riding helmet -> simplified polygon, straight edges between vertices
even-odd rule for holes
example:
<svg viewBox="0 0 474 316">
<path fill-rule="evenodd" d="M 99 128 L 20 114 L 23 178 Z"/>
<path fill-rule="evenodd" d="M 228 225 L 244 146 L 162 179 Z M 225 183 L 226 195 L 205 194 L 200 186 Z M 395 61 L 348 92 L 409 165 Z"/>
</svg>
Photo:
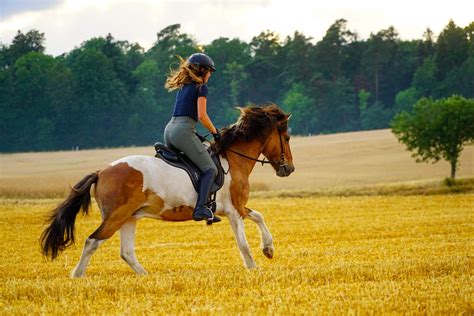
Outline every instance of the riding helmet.
<svg viewBox="0 0 474 316">
<path fill-rule="evenodd" d="M 213 60 L 207 55 L 203 53 L 193 53 L 188 59 L 188 63 L 193 64 L 199 67 L 200 66 L 206 67 L 210 69 L 212 71 L 216 71 L 216 69 Z"/>
</svg>

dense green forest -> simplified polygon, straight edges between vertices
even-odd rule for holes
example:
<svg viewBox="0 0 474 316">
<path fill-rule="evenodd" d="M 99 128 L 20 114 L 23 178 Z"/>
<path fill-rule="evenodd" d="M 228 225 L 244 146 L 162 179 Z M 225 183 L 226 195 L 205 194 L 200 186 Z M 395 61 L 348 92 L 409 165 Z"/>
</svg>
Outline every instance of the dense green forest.
<svg viewBox="0 0 474 316">
<path fill-rule="evenodd" d="M 170 69 L 178 65 L 177 55 L 185 57 L 196 51 L 204 51 L 214 59 L 218 71 L 214 73 L 209 83 L 208 111 L 216 126 L 221 127 L 235 121 L 237 114 L 235 106 L 275 102 L 292 114 L 291 133 L 302 135 L 385 128 L 396 113 L 409 109 L 422 97 L 442 98 L 457 94 L 469 98 L 474 97 L 474 21 L 465 27 L 458 26 L 451 20 L 437 37 L 429 28 L 419 40 L 401 40 L 393 27 L 372 33 L 368 39 L 360 39 L 356 33 L 349 30 L 346 20 L 340 19 L 330 26 L 322 40 L 316 42 L 298 31 L 283 40 L 272 31 L 262 32 L 248 43 L 237 39 L 219 38 L 204 46 L 196 42 L 192 35 L 181 32 L 179 24 L 171 25 L 160 31 L 153 46 L 147 52 L 138 44 L 116 39 L 112 36 L 92 38 L 70 52 L 54 57 L 44 53 L 45 35 L 34 29 L 24 33 L 19 31 L 10 44 L 0 44 L 0 152 L 7 152 L 126 146 L 135 145 L 151 145 L 162 138 L 162 132 L 171 114 L 175 96 L 164 89 L 165 78 Z"/>
</svg>

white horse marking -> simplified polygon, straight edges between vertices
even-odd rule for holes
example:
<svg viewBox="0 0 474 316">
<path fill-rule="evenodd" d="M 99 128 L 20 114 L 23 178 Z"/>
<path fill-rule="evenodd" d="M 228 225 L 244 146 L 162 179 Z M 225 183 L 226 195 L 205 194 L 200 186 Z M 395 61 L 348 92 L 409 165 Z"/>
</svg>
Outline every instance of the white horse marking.
<svg viewBox="0 0 474 316">
<path fill-rule="evenodd" d="M 249 269 L 252 269 L 257 267 L 255 262 L 251 253 L 250 247 L 246 238 L 244 224 L 243 219 L 235 208 L 230 209 L 227 214 L 240 252 L 240 253 L 244 262 L 244 266 Z"/>
<path fill-rule="evenodd" d="M 80 260 L 76 267 L 72 270 L 71 274 L 71 278 L 80 278 L 85 276 L 85 273 L 86 269 L 91 257 L 98 248 L 105 240 L 96 240 L 98 239 L 87 238 L 86 240 Z"/>
<path fill-rule="evenodd" d="M 136 222 L 137 221 L 133 220 L 126 223 L 120 228 L 121 246 L 120 254 L 122 259 L 139 275 L 146 275 L 147 273 L 146 271 L 136 258 L 135 251 L 135 240 Z"/>
<path fill-rule="evenodd" d="M 268 228 L 265 223 L 263 215 L 259 212 L 255 210 L 249 209 L 250 211 L 248 215 L 249 218 L 258 225 L 260 232 L 262 241 L 261 242 L 262 252 L 263 250 L 264 255 L 268 257 L 269 258 L 273 258 L 274 253 L 273 238 Z"/>
</svg>

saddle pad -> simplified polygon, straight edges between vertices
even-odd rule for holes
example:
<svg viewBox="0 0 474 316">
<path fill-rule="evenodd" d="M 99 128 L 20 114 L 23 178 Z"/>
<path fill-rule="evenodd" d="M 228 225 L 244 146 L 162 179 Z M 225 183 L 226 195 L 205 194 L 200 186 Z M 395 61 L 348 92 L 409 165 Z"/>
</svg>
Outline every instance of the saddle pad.
<svg viewBox="0 0 474 316">
<path fill-rule="evenodd" d="M 161 159 L 170 165 L 185 170 L 188 174 L 197 193 L 199 189 L 199 180 L 202 174 L 201 170 L 187 157 L 182 153 L 177 153 L 171 150 L 163 144 L 158 142 L 154 145 L 156 152 L 155 157 Z M 222 167 L 220 161 L 219 157 L 214 154 L 209 148 L 208 151 L 217 167 L 218 173 L 213 184 L 211 188 L 211 193 L 217 192 L 222 186 L 224 182 L 224 172 Z"/>
</svg>

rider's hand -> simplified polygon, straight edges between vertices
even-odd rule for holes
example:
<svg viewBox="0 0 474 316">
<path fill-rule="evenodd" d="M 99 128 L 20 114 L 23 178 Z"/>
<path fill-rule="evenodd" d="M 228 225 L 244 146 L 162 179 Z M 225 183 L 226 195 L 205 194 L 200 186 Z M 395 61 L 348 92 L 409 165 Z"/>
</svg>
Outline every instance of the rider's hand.
<svg viewBox="0 0 474 316">
<path fill-rule="evenodd" d="M 216 127 L 216 133 L 214 133 L 212 134 L 215 142 L 219 142 L 221 138 L 221 135 L 218 129 Z"/>
</svg>

